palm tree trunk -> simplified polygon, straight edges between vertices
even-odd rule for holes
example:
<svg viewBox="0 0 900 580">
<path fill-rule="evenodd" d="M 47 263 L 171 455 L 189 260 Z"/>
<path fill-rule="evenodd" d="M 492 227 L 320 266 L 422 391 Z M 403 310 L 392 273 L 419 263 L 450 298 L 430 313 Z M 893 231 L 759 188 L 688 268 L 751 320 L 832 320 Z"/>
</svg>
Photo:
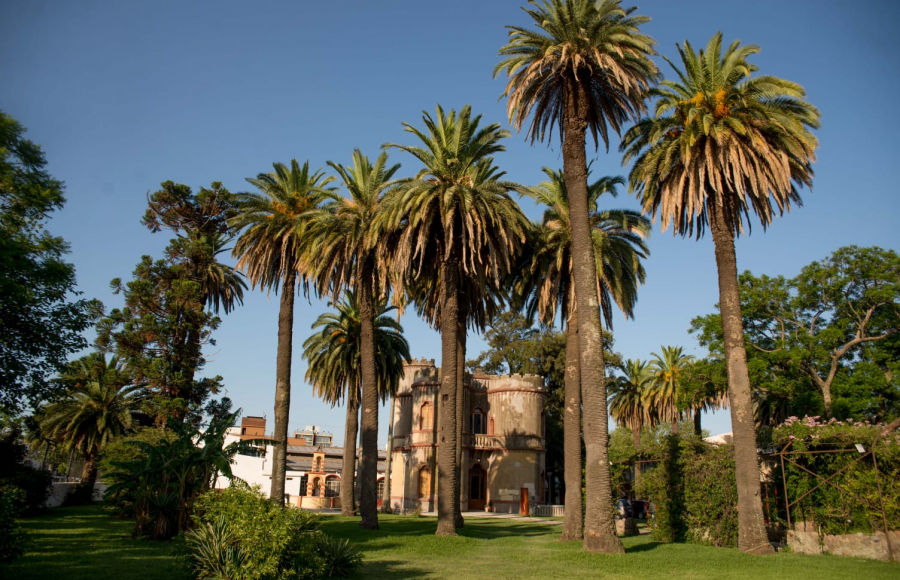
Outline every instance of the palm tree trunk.
<svg viewBox="0 0 900 580">
<path fill-rule="evenodd" d="M 283 282 L 278 324 L 278 336 L 276 370 L 276 392 L 274 412 L 274 456 L 272 462 L 272 479 L 270 499 L 278 505 L 284 505 L 286 462 L 286 453 L 290 404 L 292 349 L 292 338 L 296 273 L 291 269 L 286 274 Z"/>
<path fill-rule="evenodd" d="M 344 442 L 344 452 L 342 461 L 341 502 L 341 515 L 346 516 L 354 516 L 356 507 L 354 493 L 356 476 L 355 475 L 357 446 L 356 442 L 359 426 L 359 401 L 357 397 L 358 385 L 348 385 L 346 418 Z"/>
<path fill-rule="evenodd" d="M 564 459 L 565 505 L 563 528 L 560 541 L 583 540 L 582 473 L 581 406 L 581 390 L 579 366 L 579 356 L 576 314 L 571 313 L 567 322 L 566 349 L 566 361 L 564 385 Z"/>
<path fill-rule="evenodd" d="M 771 555 L 774 551 L 769 543 L 764 523 L 760 491 L 760 473 L 750 387 L 743 331 L 733 232 L 726 221 L 723 206 L 711 201 L 708 208 L 717 264 L 721 315 L 723 326 L 725 355 L 727 364 L 730 404 L 736 467 L 736 477 L 738 496 L 738 546 L 742 552 Z"/>
<path fill-rule="evenodd" d="M 459 268 L 458 261 L 454 256 L 443 262 L 441 280 L 441 297 L 443 301 L 441 312 L 442 355 L 441 382 L 439 392 L 439 414 L 440 420 L 438 436 L 438 522 L 436 535 L 456 535 L 456 514 L 459 510 L 458 493 L 460 476 L 456 450 L 459 431 L 457 421 L 457 370 L 459 303 Z"/>
<path fill-rule="evenodd" d="M 641 426 L 638 424 L 632 429 L 633 433 L 633 443 L 635 451 L 635 455 L 636 459 L 634 465 L 634 489 L 641 483 L 640 459 L 641 443 Z M 637 499 L 637 493 L 635 489 L 634 494 L 634 498 Z"/>
<path fill-rule="evenodd" d="M 392 395 L 389 400 L 390 409 L 388 433 L 387 438 L 388 443 L 386 453 L 384 484 L 382 499 L 382 513 L 392 513 L 390 498 L 391 490 L 392 463 L 393 445 L 393 431 L 395 415 L 395 400 Z"/>
<path fill-rule="evenodd" d="M 369 260 L 363 260 L 358 280 L 360 315 L 360 357 L 362 376 L 362 456 L 360 464 L 360 528 L 374 530 L 379 528 L 377 512 L 377 505 L 378 405 L 379 401 L 375 357 L 374 334 L 373 277 L 372 265 Z"/>
<path fill-rule="evenodd" d="M 584 548 L 590 552 L 605 553 L 622 553 L 625 549 L 616 535 L 613 517 L 612 494 L 608 458 L 608 425 L 605 372 L 595 258 L 591 237 L 589 218 L 585 132 L 587 127 L 585 84 L 572 78 L 565 96 L 563 154 L 564 172 L 570 207 L 571 239 L 574 284 L 576 300 L 583 408 L 583 422 L 586 457 L 585 475 L 586 487 L 586 507 L 584 533 Z"/>
<path fill-rule="evenodd" d="M 456 448 L 457 454 L 457 468 L 461 476 L 457 479 L 457 488 L 455 492 L 455 513 L 455 528 L 464 528 L 464 519 L 461 512 L 461 502 L 464 473 L 462 460 L 463 456 L 463 441 L 462 432 L 465 431 L 466 421 L 465 390 L 465 365 L 467 330 L 468 304 L 465 295 L 459 300 L 459 316 L 457 336 L 457 421 L 459 432 Z"/>
<path fill-rule="evenodd" d="M 81 487 L 92 490 L 97 478 L 98 468 L 97 460 L 94 454 L 84 455 L 84 462 L 82 468 L 81 483 Z"/>
<path fill-rule="evenodd" d="M 701 413 L 701 410 L 697 409 L 693 409 L 693 413 L 694 431 L 695 435 L 699 437 L 702 436 Z"/>
</svg>

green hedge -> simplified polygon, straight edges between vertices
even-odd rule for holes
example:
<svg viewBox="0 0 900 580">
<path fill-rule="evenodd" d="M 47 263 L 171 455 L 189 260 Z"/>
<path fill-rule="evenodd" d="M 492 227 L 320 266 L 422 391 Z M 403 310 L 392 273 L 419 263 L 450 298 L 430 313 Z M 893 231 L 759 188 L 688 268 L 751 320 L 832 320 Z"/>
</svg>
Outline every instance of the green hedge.
<svg viewBox="0 0 900 580">
<path fill-rule="evenodd" d="M 656 515 L 649 522 L 655 539 L 668 542 L 688 542 L 733 547 L 737 542 L 737 495 L 733 447 L 729 445 L 712 446 L 695 437 L 673 435 L 666 438 L 657 467 L 643 473 L 638 493 L 656 504 Z"/>
</svg>

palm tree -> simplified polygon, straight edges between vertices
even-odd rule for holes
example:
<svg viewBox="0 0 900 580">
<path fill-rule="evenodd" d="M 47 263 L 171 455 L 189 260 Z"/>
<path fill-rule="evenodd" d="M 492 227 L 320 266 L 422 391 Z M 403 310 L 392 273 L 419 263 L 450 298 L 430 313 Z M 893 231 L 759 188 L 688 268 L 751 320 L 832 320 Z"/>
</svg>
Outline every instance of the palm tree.
<svg viewBox="0 0 900 580">
<path fill-rule="evenodd" d="M 374 165 L 358 149 L 353 152 L 353 165 L 348 168 L 329 160 L 328 164 L 338 173 L 350 195 L 335 201 L 311 215 L 312 227 L 308 238 L 309 246 L 303 252 L 309 259 L 319 293 L 329 293 L 333 296 L 349 287 L 355 288 L 359 303 L 361 341 L 359 351 L 362 367 L 362 460 L 360 464 L 360 498 L 361 528 L 377 529 L 377 469 L 378 395 L 376 384 L 374 329 L 375 314 L 373 300 L 386 292 L 378 279 L 385 270 L 379 245 L 386 243 L 389 238 L 380 231 L 378 217 L 381 212 L 385 193 L 393 184 L 391 179 L 401 165 L 387 166 L 387 153 L 381 153 Z"/>
<path fill-rule="evenodd" d="M 573 268 L 578 329 L 586 457 L 586 505 L 584 548 L 592 552 L 615 553 L 625 551 L 615 534 L 607 448 L 608 441 L 605 373 L 602 347 L 596 265 L 591 252 L 585 134 L 589 128 L 597 147 L 599 134 L 608 149 L 609 127 L 619 133 L 624 122 L 643 111 L 645 92 L 657 79 L 658 71 L 651 59 L 654 41 L 638 31 L 650 18 L 633 14 L 634 9 L 622 9 L 618 0 L 546 0 L 539 3 L 532 0 L 533 8 L 524 10 L 535 20 L 537 30 L 509 26 L 510 42 L 499 51 L 504 58 L 495 68 L 494 75 L 505 70 L 510 79 L 505 92 L 510 122 L 519 130 L 531 116 L 528 134 L 532 142 L 542 140 L 558 124 L 562 146 L 564 172 L 570 201 Z"/>
<path fill-rule="evenodd" d="M 103 353 L 93 353 L 67 365 L 58 380 L 67 386 L 67 391 L 63 399 L 46 406 L 39 411 L 41 431 L 46 437 L 67 449 L 80 453 L 84 459 L 81 481 L 83 489 L 92 490 L 97 477 L 98 455 L 112 439 L 122 435 L 132 427 L 132 416 L 141 400 L 138 394 L 139 386 L 129 386 L 130 379 L 121 367 L 118 359 L 114 357 L 108 361 Z"/>
<path fill-rule="evenodd" d="M 362 370 L 362 322 L 360 305 L 356 292 L 346 292 L 343 300 L 335 304 L 338 314 L 326 313 L 318 318 L 311 328 L 321 330 L 304 341 L 304 357 L 308 362 L 306 379 L 313 387 L 314 394 L 334 406 L 346 398 L 347 406 L 341 493 L 342 515 L 354 515 L 354 465 L 356 457 L 356 441 L 359 416 L 360 384 L 365 385 Z M 383 399 L 395 392 L 403 373 L 403 363 L 410 360 L 409 347 L 398 322 L 388 315 L 395 307 L 388 307 L 385 298 L 380 298 L 375 305 L 374 330 L 373 336 L 376 372 L 375 385 L 376 397 Z M 364 491 L 364 482 L 360 487 Z"/>
<path fill-rule="evenodd" d="M 647 361 L 627 359 L 623 366 L 624 376 L 617 377 L 611 384 L 609 399 L 609 406 L 610 412 L 616 422 L 632 430 L 635 450 L 639 454 L 641 447 L 641 431 L 644 426 L 651 424 L 651 388 L 655 378 Z M 640 473 L 639 466 L 635 466 L 635 480 L 637 483 Z"/>
<path fill-rule="evenodd" d="M 262 192 L 237 194 L 238 215 L 229 222 L 235 230 L 243 230 L 235 245 L 234 254 L 238 257 L 237 268 L 245 270 L 252 286 L 281 292 L 277 347 L 273 474 L 270 496 L 273 501 L 283 505 L 286 461 L 286 445 L 289 413 L 294 300 L 297 278 L 301 277 L 305 289 L 308 282 L 306 271 L 302 270 L 302 241 L 306 232 L 309 213 L 325 201 L 334 198 L 332 191 L 324 188 L 334 178 L 325 176 L 321 170 L 310 173 L 307 161 L 302 167 L 293 159 L 290 167 L 280 163 L 274 163 L 274 172 L 247 179 Z"/>
<path fill-rule="evenodd" d="M 684 409 L 689 409 L 693 417 L 694 425 L 694 434 L 698 437 L 702 436 L 701 413 L 727 407 L 727 378 L 723 362 L 707 358 L 694 361 L 687 367 L 680 390 L 679 403 Z M 756 408 L 757 399 L 754 399 L 754 411 L 756 414 Z"/>
<path fill-rule="evenodd" d="M 739 548 L 745 552 L 772 553 L 765 531 L 759 493 L 758 460 L 749 379 L 743 335 L 734 239 L 750 226 L 750 211 L 756 214 L 765 230 L 775 214 L 790 209 L 791 202 L 801 203 L 797 187 L 811 186 L 817 141 L 810 130 L 819 126 L 819 111 L 803 100 L 806 94 L 800 85 L 771 76 L 751 76 L 758 68 L 746 61 L 759 48 L 734 42 L 722 53 L 722 35 L 718 32 L 703 51 L 696 52 L 688 42 L 678 48 L 684 71 L 671 64 L 679 80 L 667 81 L 652 94 L 657 97 L 654 117 L 644 119 L 626 133 L 620 148 L 625 152 L 623 163 L 634 162 L 629 181 L 630 188 L 641 199 L 645 212 L 660 216 L 663 229 L 671 225 L 676 234 L 701 236 L 708 225 L 712 233 L 716 258 L 735 448 L 739 503 Z"/>
<path fill-rule="evenodd" d="M 654 376 L 654 380 L 651 386 L 649 396 L 654 415 L 660 422 L 671 422 L 672 433 L 678 433 L 679 427 L 679 422 L 682 417 L 682 410 L 679 406 L 680 398 L 680 384 L 694 356 L 684 354 L 684 347 L 668 346 L 661 346 L 662 355 L 655 353 L 650 354 L 655 358 L 650 364 Z"/>
<path fill-rule="evenodd" d="M 442 341 L 442 362 L 440 395 L 441 449 L 454 450 L 439 455 L 438 535 L 456 535 L 459 511 L 460 472 L 458 446 L 458 390 L 461 383 L 459 353 L 465 347 L 459 336 L 465 334 L 465 319 L 460 316 L 471 300 L 461 293 L 467 289 L 495 287 L 510 271 L 519 247 L 524 240 L 526 219 L 518 206 L 509 196 L 510 190 L 521 189 L 517 184 L 502 180 L 503 173 L 496 170 L 491 155 L 504 149 L 499 140 L 509 135 L 496 124 L 479 127 L 481 117 L 472 115 L 468 104 L 457 114 L 453 109 L 447 113 L 438 105 L 434 119 L 427 113 L 423 114 L 424 131 L 405 123 L 405 129 L 417 137 L 423 146 L 385 145 L 398 148 L 415 156 L 425 166 L 412 178 L 403 180 L 396 195 L 391 198 L 391 210 L 385 219 L 401 231 L 392 258 L 396 271 L 403 273 L 404 291 L 414 290 L 414 300 L 429 296 L 438 303 Z"/>
<path fill-rule="evenodd" d="M 561 540 L 583 539 L 581 483 L 581 392 L 579 354 L 572 273 L 573 266 L 568 196 L 563 173 L 545 167 L 543 171 L 549 179 L 526 194 L 547 207 L 541 225 L 536 231 L 514 289 L 516 296 L 525 297 L 529 318 L 536 313 L 544 324 L 552 324 L 558 310 L 567 327 L 564 434 L 564 455 L 567 509 Z M 649 221 L 634 212 L 626 210 L 598 210 L 598 200 L 604 193 L 617 196 L 617 186 L 625 183 L 621 177 L 601 177 L 589 187 L 591 234 L 597 274 L 597 288 L 606 324 L 612 328 L 612 302 L 615 301 L 626 317 L 632 317 L 637 297 L 637 286 L 645 280 L 645 271 L 639 260 L 650 255 L 643 238 L 649 235 Z"/>
</svg>

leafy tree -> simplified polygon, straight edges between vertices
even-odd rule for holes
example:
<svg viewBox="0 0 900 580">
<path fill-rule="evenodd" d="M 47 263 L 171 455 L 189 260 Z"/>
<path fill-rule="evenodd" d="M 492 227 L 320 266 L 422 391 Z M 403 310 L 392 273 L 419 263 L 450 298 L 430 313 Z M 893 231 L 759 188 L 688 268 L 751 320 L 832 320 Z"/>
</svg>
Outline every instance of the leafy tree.
<svg viewBox="0 0 900 580">
<path fill-rule="evenodd" d="M 385 193 L 394 185 L 392 178 L 401 165 L 387 166 L 388 153 L 381 153 L 373 165 L 359 150 L 354 150 L 351 168 L 330 161 L 350 195 L 329 203 L 321 210 L 313 212 L 308 240 L 309 246 L 303 252 L 310 260 L 310 266 L 320 294 L 327 292 L 334 295 L 347 288 L 354 288 L 353 300 L 358 308 L 359 334 L 357 354 L 361 364 L 362 408 L 362 457 L 359 474 L 361 526 L 367 529 L 377 529 L 377 454 L 379 386 L 375 320 L 382 314 L 376 311 L 382 295 L 387 296 L 389 288 L 382 282 L 386 279 L 385 246 L 390 238 L 382 229 L 383 220 L 378 217 L 383 210 Z"/>
<path fill-rule="evenodd" d="M 49 377 L 64 366 L 69 355 L 85 347 L 87 342 L 81 333 L 90 325 L 93 303 L 82 299 L 71 301 L 70 296 L 77 296 L 74 265 L 63 261 L 70 248 L 62 238 L 53 236 L 43 227 L 50 213 L 61 208 L 65 201 L 63 183 L 51 177 L 45 168 L 47 162 L 40 147 L 24 137 L 25 129 L 14 119 L 0 110 L 0 294 L 3 298 L 3 307 L 0 311 L 0 410 L 18 412 L 26 401 L 33 406 L 58 394 L 60 386 L 48 381 Z"/>
<path fill-rule="evenodd" d="M 890 420 L 900 409 L 900 383 L 897 378 L 900 338 L 900 259 L 895 251 L 851 246 L 839 249 L 826 259 L 807 265 L 795 278 L 756 276 L 749 271 L 740 274 L 739 281 L 747 353 L 758 421 L 773 427 L 793 415 L 825 415 L 843 419 L 851 417 L 876 421 Z M 721 317 L 716 313 L 692 320 L 692 332 L 696 332 L 702 344 L 720 356 L 722 351 Z"/>
<path fill-rule="evenodd" d="M 155 233 L 165 229 L 173 231 L 178 237 L 168 248 L 168 259 L 186 264 L 191 275 L 201 286 L 201 305 L 218 313 L 221 308 L 227 313 L 243 301 L 243 291 L 246 287 L 241 275 L 229 266 L 218 261 L 217 256 L 227 251 L 226 246 L 232 238 L 232 229 L 227 221 L 237 214 L 234 196 L 218 182 L 213 182 L 209 189 L 203 188 L 195 195 L 188 186 L 167 181 L 161 184 L 161 189 L 149 196 L 147 210 L 141 222 Z"/>
<path fill-rule="evenodd" d="M 279 313 L 276 379 L 273 473 L 270 497 L 274 502 L 283 504 L 286 466 L 286 447 L 290 401 L 294 298 L 299 277 L 305 289 L 308 283 L 307 272 L 303 267 L 303 239 L 306 234 L 310 212 L 334 196 L 332 190 L 324 188 L 334 179 L 325 176 L 321 170 L 310 173 L 308 162 L 302 166 L 294 159 L 289 167 L 281 163 L 272 164 L 275 171 L 246 180 L 259 189 L 260 193 L 245 193 L 237 195 L 238 214 L 229 224 L 237 230 L 243 230 L 235 245 L 234 254 L 239 257 L 237 267 L 244 270 L 253 286 L 281 292 Z"/>
<path fill-rule="evenodd" d="M 528 247 L 514 290 L 516 297 L 524 300 L 530 314 L 537 313 L 544 324 L 553 324 L 558 309 L 566 327 L 567 376 L 565 402 L 567 428 L 565 451 L 569 468 L 566 472 L 566 505 L 570 506 L 563 527 L 562 538 L 566 540 L 583 539 L 581 500 L 581 392 L 576 310 L 575 305 L 569 200 L 563 172 L 544 167 L 548 180 L 525 193 L 547 207 L 541 223 Z M 616 303 L 626 317 L 633 317 L 633 308 L 637 298 L 637 286 L 645 280 L 645 272 L 640 260 L 650 254 L 643 238 L 649 236 L 649 221 L 635 212 L 627 210 L 599 210 L 598 201 L 603 194 L 617 195 L 617 186 L 624 182 L 617 177 L 601 177 L 589 187 L 591 239 L 598 278 L 596 284 L 604 319 L 608 327 L 612 329 L 612 302 Z"/>
<path fill-rule="evenodd" d="M 728 368 L 729 390 L 740 506 L 740 549 L 745 552 L 772 554 L 766 535 L 759 491 L 759 465 L 742 326 L 734 239 L 750 226 L 750 210 L 757 215 L 764 229 L 776 214 L 801 201 L 797 188 L 811 184 L 817 141 L 810 130 L 819 126 L 819 111 L 803 100 L 805 93 L 800 85 L 771 76 L 751 76 L 758 69 L 747 60 L 759 47 L 735 42 L 723 50 L 720 32 L 710 40 L 705 50 L 695 51 L 688 41 L 678 48 L 684 70 L 672 65 L 679 79 L 663 82 L 663 86 L 650 92 L 657 98 L 654 117 L 644 118 L 627 132 L 620 147 L 625 152 L 623 163 L 634 162 L 629 178 L 629 189 L 640 198 L 645 212 L 660 217 L 663 229 L 671 225 L 677 234 L 702 236 L 707 226 L 711 229 L 717 265 L 724 336 L 724 353 Z"/>
<path fill-rule="evenodd" d="M 347 405 L 341 492 L 342 515 L 354 515 L 354 477 L 356 454 L 356 442 L 360 408 L 359 403 L 364 379 L 362 373 L 362 326 L 359 302 L 355 292 L 347 292 L 342 300 L 336 304 L 337 314 L 327 313 L 320 316 L 312 326 L 313 330 L 321 328 L 304 342 L 304 358 L 309 362 L 305 379 L 313 386 L 313 393 L 334 406 L 345 400 Z M 376 395 L 382 400 L 395 392 L 403 373 L 404 361 L 410 361 L 409 347 L 399 323 L 388 315 L 395 308 L 387 306 L 386 300 L 382 298 L 375 304 L 374 339 L 376 371 L 375 382 Z"/>
<path fill-rule="evenodd" d="M 111 310 L 97 325 L 96 345 L 102 352 L 114 352 L 127 367 L 135 383 L 148 390 L 147 411 L 162 425 L 171 419 L 199 421 L 199 412 L 208 396 L 221 388 L 221 377 L 195 379 L 196 374 L 205 364 L 201 346 L 215 343 L 211 333 L 220 325 L 220 319 L 204 309 L 202 288 L 185 263 L 176 259 L 171 254 L 168 259 L 155 261 L 149 256 L 143 256 L 135 270 L 133 280 L 124 284 L 118 277 L 111 282 L 114 293 L 124 295 L 125 307 Z"/>
<path fill-rule="evenodd" d="M 386 214 L 389 226 L 400 230 L 392 259 L 396 269 L 402 276 L 401 290 L 420 302 L 422 311 L 440 321 L 442 352 L 440 422 L 445 428 L 440 445 L 455 452 L 439 455 L 439 498 L 438 535 L 456 535 L 455 528 L 461 521 L 459 510 L 460 474 L 459 457 L 459 407 L 462 365 L 459 356 L 464 350 L 468 306 L 473 299 L 463 291 L 496 288 L 511 270 L 519 247 L 524 241 L 527 220 L 508 193 L 521 186 L 501 179 L 503 175 L 493 163 L 492 153 L 504 150 L 499 140 L 509 135 L 496 123 L 479 128 L 481 116 L 472 117 L 470 106 L 447 113 L 438 105 L 435 118 L 424 112 L 425 131 L 404 123 L 405 130 L 416 136 L 423 146 L 390 145 L 414 155 L 425 166 L 412 178 L 402 180 Z"/>
<path fill-rule="evenodd" d="M 658 71 L 651 58 L 654 40 L 638 30 L 649 18 L 634 14 L 634 8 L 623 9 L 618 0 L 546 0 L 542 2 L 533 1 L 525 11 L 534 21 L 536 29 L 509 26 L 510 42 L 499 50 L 504 59 L 494 68 L 495 75 L 505 70 L 510 79 L 505 92 L 510 121 L 518 131 L 531 118 L 528 133 L 531 141 L 544 140 L 547 130 L 558 124 L 563 156 L 563 167 L 569 198 L 575 297 L 578 313 L 578 336 L 587 463 L 586 472 L 587 505 L 584 548 L 593 552 L 615 553 L 625 551 L 616 535 L 613 521 L 607 456 L 608 422 L 596 265 L 591 249 L 590 215 L 585 133 L 590 130 L 597 147 L 599 134 L 608 149 L 609 127 L 619 134 L 625 121 L 643 111 L 646 91 L 657 79 Z"/>
<path fill-rule="evenodd" d="M 81 481 L 81 486 L 87 496 L 92 492 L 97 476 L 99 455 L 110 441 L 126 433 L 132 426 L 132 416 L 140 402 L 139 386 L 130 385 L 130 378 L 122 369 L 118 360 L 114 356 L 108 363 L 103 353 L 93 353 L 73 362 L 61 373 L 60 382 L 67 385 L 66 395 L 61 399 L 41 408 L 39 414 L 41 429 L 47 437 L 67 449 L 77 451 L 84 459 Z"/>
</svg>

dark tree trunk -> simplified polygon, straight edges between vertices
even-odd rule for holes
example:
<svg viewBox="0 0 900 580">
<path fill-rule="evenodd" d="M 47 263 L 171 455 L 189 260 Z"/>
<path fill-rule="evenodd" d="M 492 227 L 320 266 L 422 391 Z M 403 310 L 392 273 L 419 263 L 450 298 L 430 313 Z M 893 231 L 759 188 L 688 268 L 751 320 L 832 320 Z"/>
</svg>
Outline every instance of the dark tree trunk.
<svg viewBox="0 0 900 580">
<path fill-rule="evenodd" d="M 724 208 L 710 199 L 707 204 L 716 257 L 720 298 L 720 309 L 723 326 L 725 354 L 728 374 L 730 405 L 736 466 L 736 477 L 738 496 L 738 546 L 743 553 L 770 554 L 775 552 L 768 541 L 762 511 L 759 462 L 743 331 L 733 232 L 726 220 Z"/>
<path fill-rule="evenodd" d="M 355 512 L 355 498 L 354 493 L 356 476 L 355 475 L 357 446 L 356 442 L 359 426 L 359 402 L 357 397 L 358 385 L 348 385 L 344 451 L 342 463 L 341 498 L 341 515 L 346 516 L 353 516 Z"/>
<path fill-rule="evenodd" d="M 376 378 L 376 370 L 374 336 L 374 319 L 372 266 L 370 261 L 364 259 L 360 269 L 360 276 L 358 285 L 360 312 L 360 353 L 362 377 L 362 455 L 360 465 L 360 502 L 361 528 L 374 530 L 379 528 L 377 512 L 377 455 L 378 407 L 379 399 Z"/>
<path fill-rule="evenodd" d="M 286 452 L 290 403 L 292 350 L 292 338 L 296 274 L 293 270 L 286 273 L 282 288 L 278 325 L 278 336 L 276 370 L 276 391 L 274 413 L 274 456 L 272 460 L 272 481 L 270 495 L 271 500 L 278 505 L 284 505 L 286 462 Z"/>
<path fill-rule="evenodd" d="M 624 553 L 624 547 L 616 535 L 613 517 L 612 495 L 608 457 L 608 426 L 605 371 L 600 320 L 600 305 L 597 290 L 597 273 L 590 231 L 585 140 L 587 124 L 585 86 L 573 78 L 565 95 L 563 155 L 564 174 L 569 200 L 573 273 L 578 323 L 578 335 L 582 392 L 585 453 L 586 508 L 584 532 L 584 547 L 587 551 L 599 553 Z"/>
<path fill-rule="evenodd" d="M 95 455 L 84 455 L 84 462 L 82 467 L 81 482 L 82 487 L 92 490 L 97 478 L 98 468 L 97 459 Z"/>
<path fill-rule="evenodd" d="M 571 313 L 567 322 L 565 382 L 564 387 L 564 459 L 565 505 L 563 528 L 560 541 L 583 540 L 582 473 L 581 407 L 581 390 L 579 366 L 579 356 L 576 314 Z"/>
<path fill-rule="evenodd" d="M 468 304 L 466 296 L 462 296 L 459 302 L 459 316 L 457 338 L 457 421 L 460 434 L 457 439 L 457 468 L 461 476 L 457 479 L 457 488 L 455 492 L 455 504 L 456 508 L 455 521 L 456 528 L 464 528 L 464 519 L 461 512 L 461 501 L 463 485 L 463 475 L 468 471 L 463 469 L 462 459 L 463 455 L 463 438 L 462 433 L 467 430 L 467 407 L 465 403 L 465 365 L 467 330 Z"/>
<path fill-rule="evenodd" d="M 441 277 L 441 298 L 443 302 L 441 310 L 442 358 L 441 373 L 441 383 L 439 391 L 438 472 L 438 522 L 436 535 L 456 535 L 456 515 L 459 510 L 458 493 L 460 476 L 456 451 L 459 428 L 457 421 L 457 370 L 459 303 L 459 264 L 457 258 L 453 257 L 443 262 Z"/>
<path fill-rule="evenodd" d="M 701 412 L 699 409 L 694 409 L 693 412 L 694 432 L 696 436 L 701 437 L 702 435 Z"/>
</svg>

